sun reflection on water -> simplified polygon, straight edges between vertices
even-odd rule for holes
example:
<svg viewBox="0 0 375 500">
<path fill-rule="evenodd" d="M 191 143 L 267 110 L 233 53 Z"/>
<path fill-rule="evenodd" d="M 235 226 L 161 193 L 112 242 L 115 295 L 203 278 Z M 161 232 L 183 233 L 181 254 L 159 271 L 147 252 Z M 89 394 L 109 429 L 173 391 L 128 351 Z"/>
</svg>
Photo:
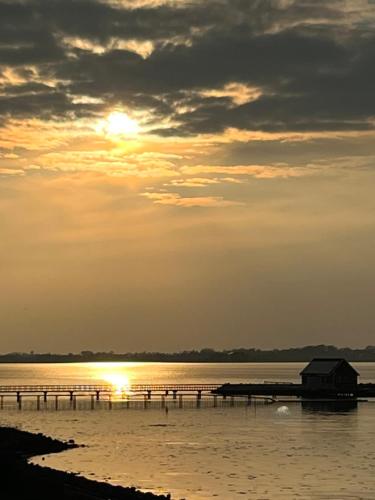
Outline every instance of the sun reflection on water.
<svg viewBox="0 0 375 500">
<path fill-rule="evenodd" d="M 124 367 L 122 364 L 112 363 L 93 363 L 93 369 L 92 378 L 98 381 L 104 382 L 112 387 L 112 396 L 116 399 L 123 399 L 132 395 L 132 388 L 130 378 L 128 373 L 124 373 Z"/>
<path fill-rule="evenodd" d="M 103 374 L 103 379 L 113 387 L 113 395 L 120 398 L 123 398 L 131 395 L 132 392 L 129 378 L 123 374 L 113 373 Z"/>
</svg>

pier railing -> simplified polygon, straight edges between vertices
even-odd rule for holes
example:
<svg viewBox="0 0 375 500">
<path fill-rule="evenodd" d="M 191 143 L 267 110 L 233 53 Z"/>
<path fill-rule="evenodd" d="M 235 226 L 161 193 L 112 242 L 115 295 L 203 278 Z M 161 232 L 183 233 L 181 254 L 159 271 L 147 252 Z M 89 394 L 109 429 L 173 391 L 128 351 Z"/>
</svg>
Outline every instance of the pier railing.
<svg viewBox="0 0 375 500">
<path fill-rule="evenodd" d="M 89 384 L 57 385 L 46 384 L 32 385 L 0 385 L 0 410 L 10 409 L 34 409 L 39 410 L 86 409 L 153 408 L 159 407 L 163 409 L 191 407 L 224 407 L 251 404 L 251 399 L 255 402 L 259 399 L 265 403 L 273 402 L 272 398 L 267 398 L 256 396 L 252 398 L 240 398 L 222 396 L 214 393 L 222 384 L 133 384 L 119 387 L 108 384 Z"/>
<path fill-rule="evenodd" d="M 0 393 L 41 393 L 47 392 L 60 393 L 83 393 L 95 393 L 99 392 L 112 393 L 123 388 L 107 384 L 76 384 L 72 385 L 0 385 Z M 128 391 L 131 392 L 164 392 L 168 391 L 189 392 L 209 392 L 216 389 L 223 384 L 217 383 L 219 384 L 130 384 L 123 387 L 124 392 Z"/>
</svg>

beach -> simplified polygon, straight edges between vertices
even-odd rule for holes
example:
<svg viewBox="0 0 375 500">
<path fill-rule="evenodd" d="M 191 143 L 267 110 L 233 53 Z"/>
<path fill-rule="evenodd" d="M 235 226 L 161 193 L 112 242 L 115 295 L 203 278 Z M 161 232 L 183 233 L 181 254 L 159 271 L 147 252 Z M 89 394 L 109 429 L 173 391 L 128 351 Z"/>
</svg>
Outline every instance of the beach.
<svg viewBox="0 0 375 500">
<path fill-rule="evenodd" d="M 68 500 L 99 500 L 103 499 L 124 500 L 150 500 L 154 499 L 167 500 L 170 495 L 156 495 L 152 493 L 143 493 L 132 487 L 128 488 L 90 480 L 72 473 L 68 473 L 29 463 L 28 460 L 32 457 L 70 450 L 78 447 L 73 440 L 65 442 L 48 437 L 40 433 L 36 434 L 9 427 L 0 427 L 0 469 L 2 498 L 9 500 L 57 500 L 61 499 Z"/>
</svg>

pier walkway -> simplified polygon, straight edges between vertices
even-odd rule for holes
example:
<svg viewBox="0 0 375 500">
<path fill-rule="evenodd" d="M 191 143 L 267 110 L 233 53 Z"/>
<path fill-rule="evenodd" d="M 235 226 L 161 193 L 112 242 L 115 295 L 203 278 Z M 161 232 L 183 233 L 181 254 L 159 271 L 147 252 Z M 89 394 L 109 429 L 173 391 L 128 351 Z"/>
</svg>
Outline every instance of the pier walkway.
<svg viewBox="0 0 375 500">
<path fill-rule="evenodd" d="M 215 393 L 223 384 L 154 384 L 135 384 L 120 386 L 114 386 L 109 384 L 53 385 L 0 385 L 0 410 L 16 408 L 21 409 L 80 409 L 111 408 L 117 407 L 132 408 L 145 408 L 158 407 L 165 408 L 170 404 L 177 408 L 190 407 L 215 407 L 224 405 L 233 406 L 244 403 L 244 398 L 217 394 Z M 246 398 L 247 404 L 251 404 L 251 399 L 255 403 L 257 399 L 264 403 L 272 403 L 273 399 L 266 396 L 255 396 Z"/>
<path fill-rule="evenodd" d="M 315 392 L 298 383 L 265 382 L 263 383 L 248 383 L 232 384 L 228 383 L 204 384 L 132 384 L 121 386 L 106 384 L 84 384 L 62 385 L 0 385 L 0 396 L 14 396 L 18 398 L 22 396 L 40 395 L 45 399 L 49 396 L 68 396 L 72 398 L 76 395 L 94 395 L 96 399 L 100 400 L 102 396 L 108 396 L 112 394 L 137 395 L 145 395 L 149 400 L 154 395 L 170 395 L 175 399 L 179 395 L 196 395 L 198 398 L 205 394 L 227 396 L 286 396 L 303 397 L 307 394 Z M 357 384 L 350 396 L 367 397 L 375 397 L 375 384 L 371 383 Z M 316 392 L 324 392 L 320 387 Z"/>
<path fill-rule="evenodd" d="M 145 394 L 151 399 L 152 393 L 165 395 L 172 394 L 176 397 L 178 393 L 200 395 L 203 393 L 210 393 L 218 388 L 223 384 L 154 384 L 133 384 L 119 387 L 108 384 L 102 385 L 22 385 L 0 385 L 0 395 L 12 395 L 20 396 L 25 395 L 40 394 L 46 397 L 49 395 L 68 395 L 71 397 L 78 394 L 85 394 L 87 395 L 94 394 L 99 400 L 101 395 L 106 394 L 106 395 L 120 392 L 132 394 Z"/>
<path fill-rule="evenodd" d="M 122 402 L 127 408 L 134 407 L 141 407 L 148 408 L 159 405 L 163 408 L 167 406 L 169 402 L 178 408 L 191 405 L 198 407 L 207 405 L 215 407 L 221 405 L 250 404 L 258 400 L 267 403 L 275 402 L 279 398 L 291 397 L 301 401 L 309 399 L 331 399 L 335 400 L 365 398 L 375 398 L 375 383 L 358 384 L 347 391 L 341 389 L 311 388 L 299 383 L 263 382 L 265 383 L 215 384 L 133 384 L 118 386 L 109 384 L 35 385 L 0 385 L 0 410 L 9 408 L 14 405 L 19 409 L 35 406 L 37 410 L 45 408 L 61 409 L 65 407 L 76 409 L 85 405 L 92 409 L 103 407 L 112 408 L 112 403 L 119 407 Z"/>
<path fill-rule="evenodd" d="M 310 387 L 297 383 L 281 383 L 269 382 L 261 384 L 229 384 L 225 384 L 213 390 L 213 394 L 231 396 L 269 396 L 274 398 L 280 396 L 282 397 L 289 396 L 300 398 L 312 398 L 316 397 L 325 398 L 356 398 L 360 397 L 371 398 L 375 398 L 375 383 L 368 383 L 358 384 L 348 389 L 340 388 Z"/>
</svg>

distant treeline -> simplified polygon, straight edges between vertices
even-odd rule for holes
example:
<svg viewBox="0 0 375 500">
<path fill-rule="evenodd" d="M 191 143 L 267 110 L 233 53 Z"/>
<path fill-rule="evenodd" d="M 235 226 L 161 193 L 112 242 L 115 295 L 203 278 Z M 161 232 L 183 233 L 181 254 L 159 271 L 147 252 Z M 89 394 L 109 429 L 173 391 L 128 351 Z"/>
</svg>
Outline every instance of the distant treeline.
<svg viewBox="0 0 375 500">
<path fill-rule="evenodd" d="M 241 348 L 219 351 L 208 348 L 173 353 L 151 352 L 141 352 L 120 354 L 112 352 L 101 352 L 83 351 L 78 354 L 71 353 L 65 354 L 58 354 L 48 353 L 40 354 L 32 352 L 26 353 L 16 352 L 0 355 L 0 363 L 53 363 L 76 362 L 118 361 L 161 362 L 303 362 L 308 361 L 315 357 L 340 357 L 345 358 L 349 361 L 375 361 L 375 346 L 368 346 L 362 349 L 340 348 L 330 345 L 317 345 L 283 349 L 264 350 L 252 348 L 247 349 Z"/>
</svg>

